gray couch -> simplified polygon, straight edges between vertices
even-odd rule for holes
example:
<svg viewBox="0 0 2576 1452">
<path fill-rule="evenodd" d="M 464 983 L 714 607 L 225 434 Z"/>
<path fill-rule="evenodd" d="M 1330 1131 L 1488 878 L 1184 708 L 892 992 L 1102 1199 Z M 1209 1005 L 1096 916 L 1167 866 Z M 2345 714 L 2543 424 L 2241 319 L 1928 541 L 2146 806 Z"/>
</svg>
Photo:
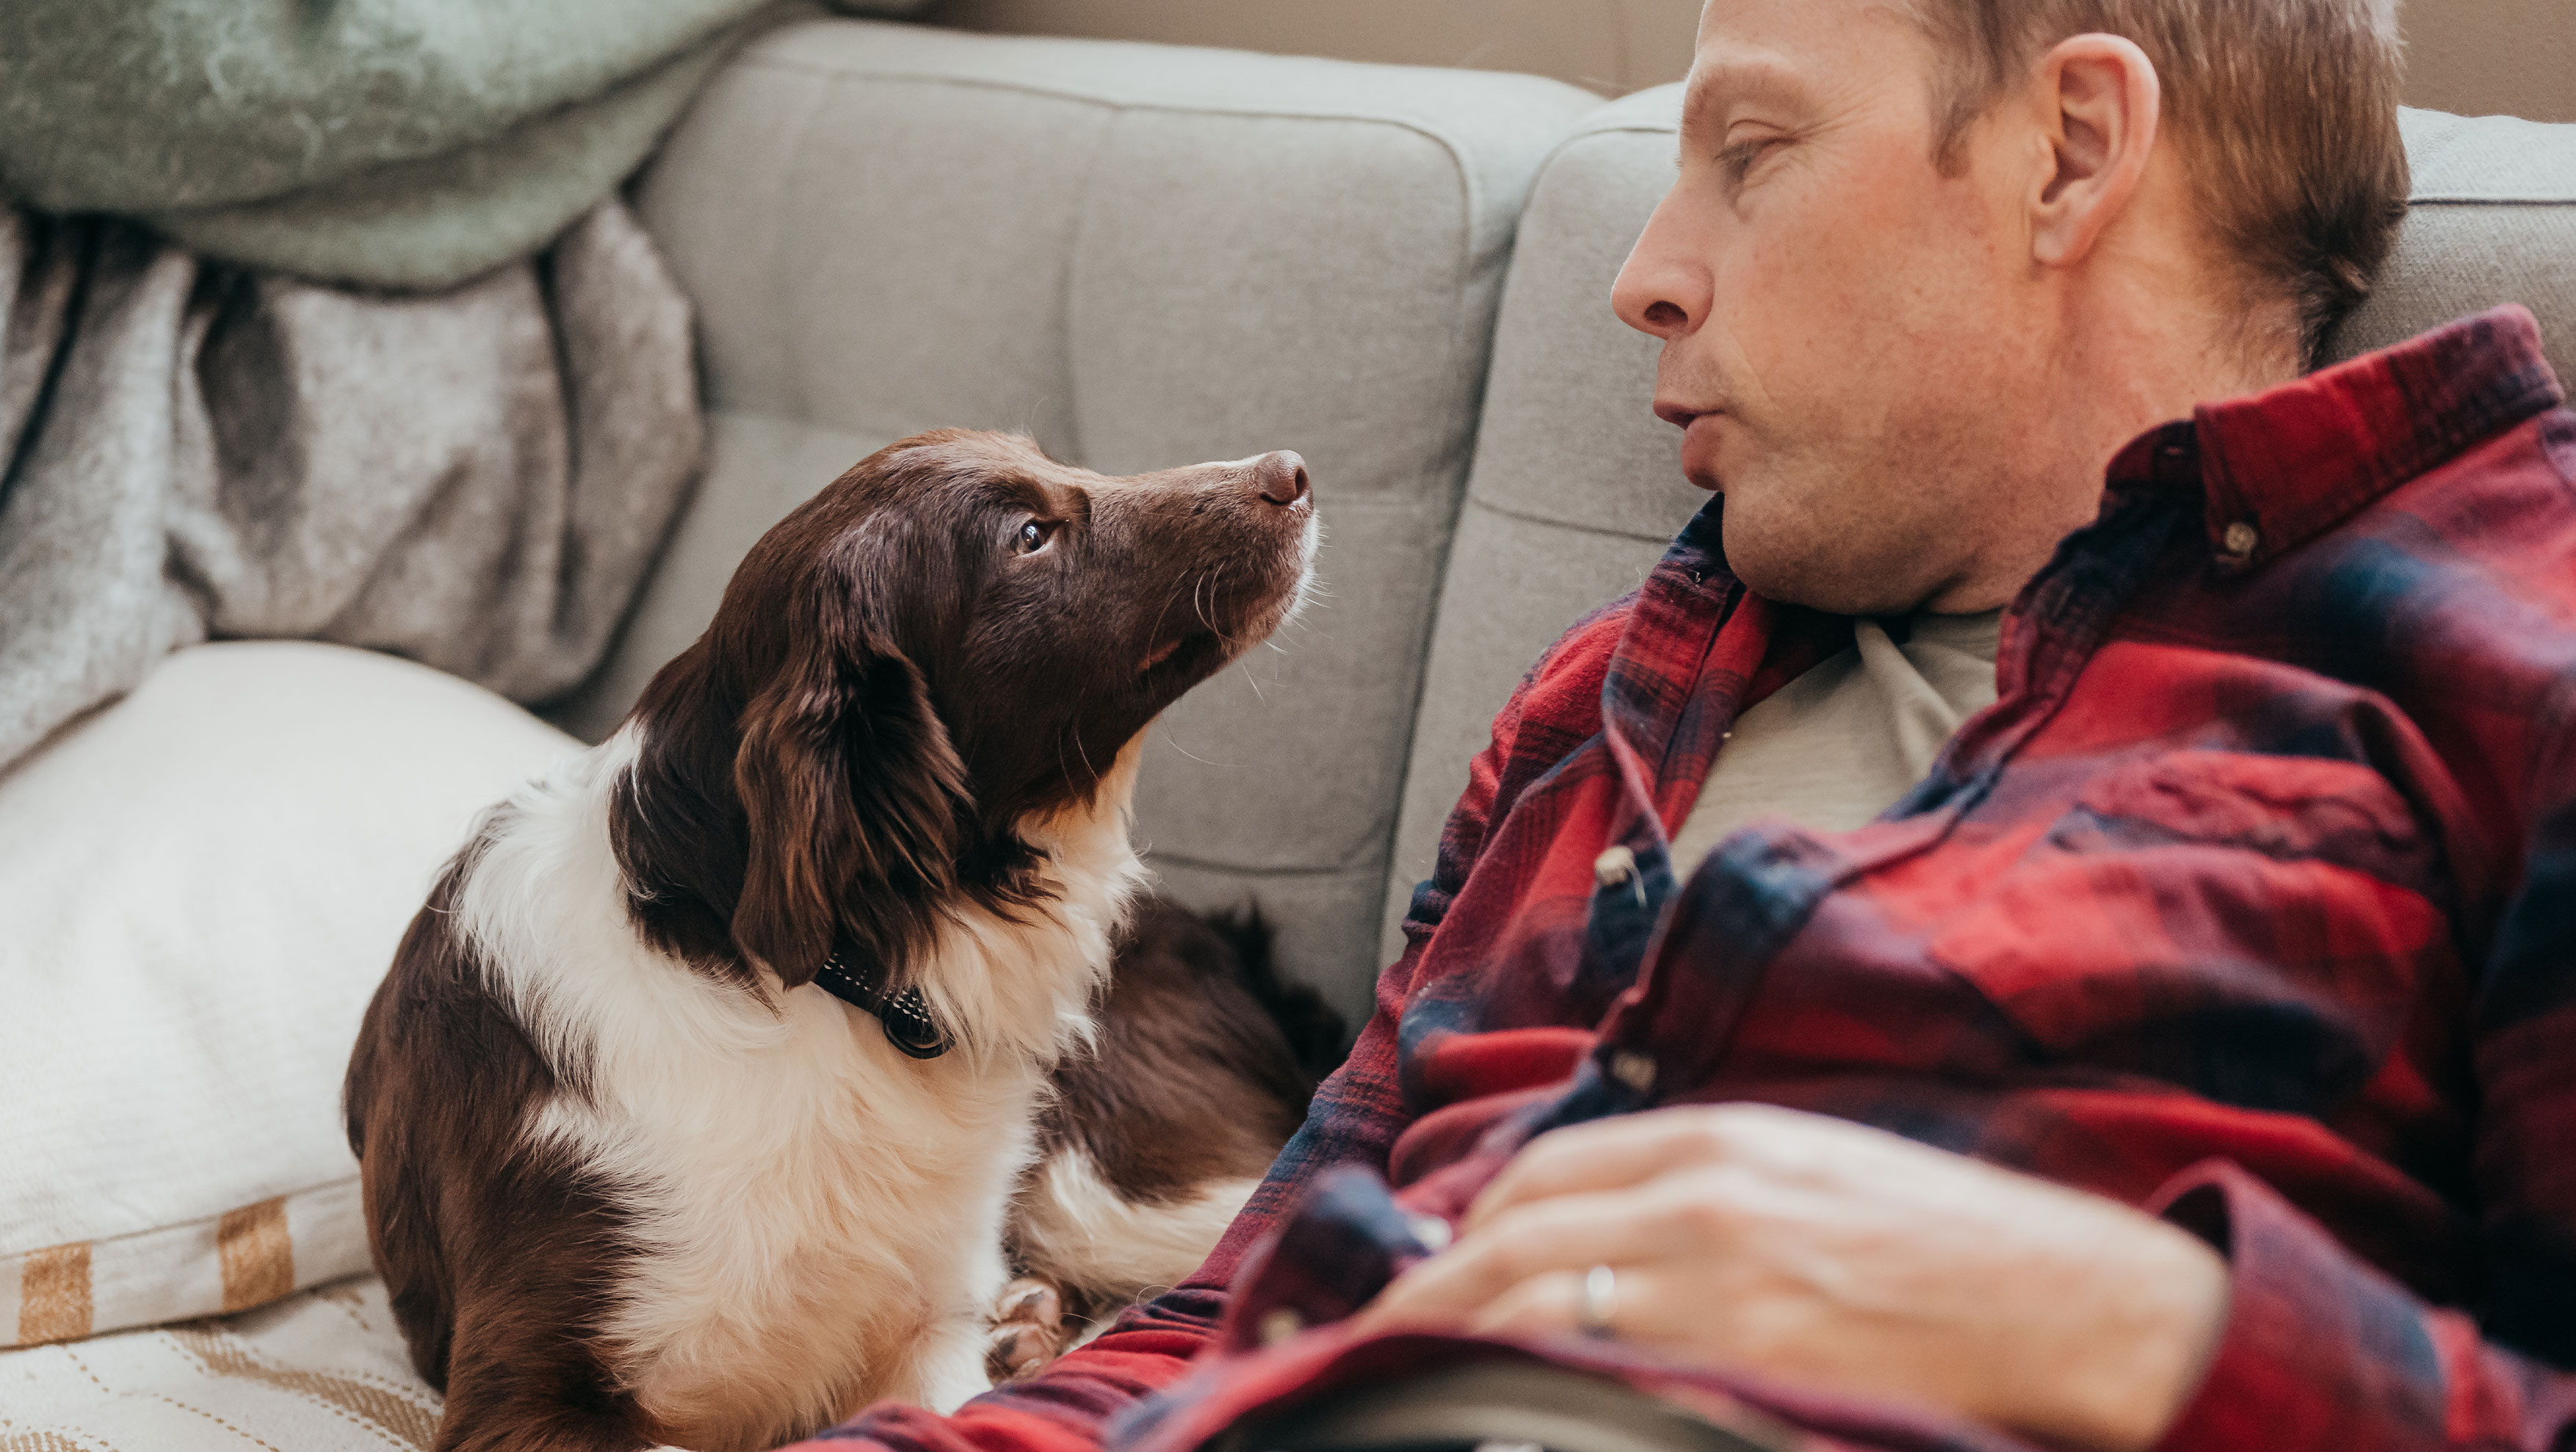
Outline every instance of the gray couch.
<svg viewBox="0 0 2576 1452">
<path fill-rule="evenodd" d="M 817 21 L 774 33 L 741 56 L 699 102 L 640 185 L 641 211 L 700 307 L 711 469 L 608 667 L 559 718 L 591 737 L 610 729 L 653 670 L 701 630 L 735 561 L 764 527 L 868 451 L 914 430 L 950 425 L 1026 430 L 1059 457 L 1115 473 L 1293 447 L 1311 462 L 1329 538 L 1319 568 L 1330 592 L 1293 633 L 1179 703 L 1157 727 L 1140 793 L 1139 828 L 1167 892 L 1208 908 L 1256 899 L 1280 926 L 1283 964 L 1359 1014 L 1488 719 L 1535 654 L 1578 614 L 1632 587 L 1702 497 L 1679 478 L 1675 436 L 1647 414 L 1655 349 L 1608 315 L 1608 283 L 1671 173 L 1678 91 L 1670 86 L 1612 102 L 1539 78 L 1096 42 L 987 37 L 883 23 Z M 2381 293 L 2343 329 L 2339 352 L 2375 347 L 2502 300 L 2535 308 L 2562 374 L 2576 379 L 2576 128 L 2409 114 L 2420 201 Z"/>
</svg>

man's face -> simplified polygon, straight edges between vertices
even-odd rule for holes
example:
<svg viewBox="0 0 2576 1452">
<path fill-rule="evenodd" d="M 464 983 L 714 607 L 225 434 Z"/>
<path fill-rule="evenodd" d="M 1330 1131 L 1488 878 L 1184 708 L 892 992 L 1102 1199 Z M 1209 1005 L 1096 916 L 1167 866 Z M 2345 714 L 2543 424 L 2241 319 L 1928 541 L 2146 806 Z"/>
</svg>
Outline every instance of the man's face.
<svg viewBox="0 0 2576 1452">
<path fill-rule="evenodd" d="M 1733 570 L 1763 595 L 1845 613 L 1896 613 L 1916 606 L 1975 610 L 1999 603 L 1962 587 L 1988 565 L 1997 535 L 2029 532 L 2027 494 L 2016 479 L 2050 330 L 2033 309 L 2028 238 L 2016 206 L 2016 166 L 1995 163 L 2006 142 L 1988 122 L 1971 131 L 1966 174 L 1945 178 L 1934 163 L 1930 40 L 1886 0 L 1710 0 L 1702 22 L 1680 143 L 1680 174 L 1619 277 L 1613 302 L 1623 320 L 1664 340 L 1655 409 L 1685 430 L 1684 469 L 1696 484 L 1725 494 L 1724 545 Z"/>
</svg>

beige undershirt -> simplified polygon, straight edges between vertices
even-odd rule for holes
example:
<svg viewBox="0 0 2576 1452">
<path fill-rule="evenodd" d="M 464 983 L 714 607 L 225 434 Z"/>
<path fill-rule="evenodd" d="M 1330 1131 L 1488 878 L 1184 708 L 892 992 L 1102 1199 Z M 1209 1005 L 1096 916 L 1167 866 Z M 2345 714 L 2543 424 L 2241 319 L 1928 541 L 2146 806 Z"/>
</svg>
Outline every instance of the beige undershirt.
<svg viewBox="0 0 2576 1452">
<path fill-rule="evenodd" d="M 1699 797 L 1673 843 L 1671 860 L 1676 877 L 1687 877 L 1722 838 L 1757 817 L 1776 814 L 1815 831 L 1845 831 L 1871 820 L 1920 782 L 1961 722 L 1996 699 L 1995 663 L 2002 611 L 1970 615 L 1914 614 L 1902 646 L 1877 619 L 1855 619 L 1855 645 L 1821 663 L 1743 714 L 1719 752 Z"/>
</svg>

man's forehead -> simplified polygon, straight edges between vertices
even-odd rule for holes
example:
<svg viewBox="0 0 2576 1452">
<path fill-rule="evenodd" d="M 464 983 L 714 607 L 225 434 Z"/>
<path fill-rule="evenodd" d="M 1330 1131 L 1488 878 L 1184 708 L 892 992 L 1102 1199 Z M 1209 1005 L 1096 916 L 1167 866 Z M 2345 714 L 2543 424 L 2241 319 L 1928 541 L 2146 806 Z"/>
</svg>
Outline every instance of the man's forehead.
<svg viewBox="0 0 2576 1452">
<path fill-rule="evenodd" d="M 1756 99 L 1796 100 L 1919 64 L 1919 55 L 1903 41 L 1922 38 L 1908 0 L 1709 0 L 1702 14 L 1685 103 L 1685 128 L 1715 123 L 1716 111 L 1734 102 Z"/>
<path fill-rule="evenodd" d="M 1704 50 L 1713 38 L 1741 45 L 1779 45 L 1803 38 L 1830 39 L 1849 36 L 1853 26 L 1920 25 L 1919 0 L 1707 0 L 1701 12 L 1697 35 L 1699 44 Z"/>
</svg>

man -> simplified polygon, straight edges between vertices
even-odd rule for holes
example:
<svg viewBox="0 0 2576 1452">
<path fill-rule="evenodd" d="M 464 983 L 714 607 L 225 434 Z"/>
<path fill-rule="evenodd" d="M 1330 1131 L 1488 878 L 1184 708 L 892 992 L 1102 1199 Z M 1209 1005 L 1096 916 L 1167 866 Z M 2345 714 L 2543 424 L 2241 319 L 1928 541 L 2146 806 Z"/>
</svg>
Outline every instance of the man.
<svg viewBox="0 0 2576 1452">
<path fill-rule="evenodd" d="M 1665 342 L 1655 409 L 1686 430 L 1685 468 L 1717 494 L 1637 595 L 1574 627 L 1497 719 L 1352 1061 L 1206 1268 L 1084 1350 L 948 1419 L 887 1407 L 841 1432 L 900 1446 L 1076 1448 L 1116 1437 L 1175 1448 L 1298 1394 L 1475 1360 L 1488 1334 L 1699 1406 L 1722 1393 L 1856 1445 L 2258 1448 L 2562 1447 L 2576 1423 L 2575 1193 L 2576 900 L 2576 433 L 2524 313 L 2495 313 L 2302 382 L 2299 373 L 2385 254 L 2406 193 L 2389 0 L 1710 0 L 1688 93 L 1679 176 L 1615 288 L 1619 315 Z M 1800 775 L 1797 755 L 1858 739 L 1860 771 Z M 1928 721 L 1938 758 L 1890 775 Z"/>
</svg>

